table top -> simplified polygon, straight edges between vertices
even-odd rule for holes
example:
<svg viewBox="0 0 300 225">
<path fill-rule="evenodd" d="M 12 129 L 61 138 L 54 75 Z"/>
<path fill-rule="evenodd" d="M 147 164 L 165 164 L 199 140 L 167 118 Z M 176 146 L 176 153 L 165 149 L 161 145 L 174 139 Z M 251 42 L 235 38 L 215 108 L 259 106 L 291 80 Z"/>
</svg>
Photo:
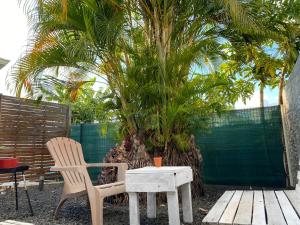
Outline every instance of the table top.
<svg viewBox="0 0 300 225">
<path fill-rule="evenodd" d="M 145 167 L 136 169 L 128 170 L 125 172 L 128 174 L 139 174 L 144 173 L 149 174 L 149 173 L 153 174 L 160 173 L 158 174 L 165 173 L 176 173 L 184 171 L 191 170 L 191 167 L 185 166 L 163 166 L 161 167 Z"/>
<path fill-rule="evenodd" d="M 125 184 L 127 192 L 163 192 L 174 191 L 180 186 L 184 184 L 189 183 L 193 181 L 193 173 L 191 168 L 186 166 L 175 166 L 173 167 L 169 166 L 164 167 L 147 167 L 131 170 L 126 171 Z"/>
<path fill-rule="evenodd" d="M 29 169 L 29 166 L 27 165 L 18 165 L 17 167 L 11 168 L 0 168 L 0 174 L 10 173 L 23 172 Z"/>
</svg>

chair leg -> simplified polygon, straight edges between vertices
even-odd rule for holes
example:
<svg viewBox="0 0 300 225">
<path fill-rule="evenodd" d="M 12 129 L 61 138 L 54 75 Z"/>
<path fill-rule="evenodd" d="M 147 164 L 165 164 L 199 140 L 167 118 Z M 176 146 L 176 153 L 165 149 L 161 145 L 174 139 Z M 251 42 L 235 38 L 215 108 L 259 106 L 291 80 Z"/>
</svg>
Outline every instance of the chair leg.
<svg viewBox="0 0 300 225">
<path fill-rule="evenodd" d="M 67 199 L 66 197 L 62 196 L 60 201 L 55 211 L 54 215 L 54 219 L 57 220 L 58 218 L 58 213 L 60 209 Z"/>
<path fill-rule="evenodd" d="M 98 197 L 91 200 L 90 198 L 91 213 L 92 219 L 92 225 L 103 225 L 103 205 L 104 199 L 102 197 Z"/>
<path fill-rule="evenodd" d="M 88 195 L 86 197 L 86 204 L 88 209 L 92 208 L 91 207 L 90 202 Z"/>
</svg>

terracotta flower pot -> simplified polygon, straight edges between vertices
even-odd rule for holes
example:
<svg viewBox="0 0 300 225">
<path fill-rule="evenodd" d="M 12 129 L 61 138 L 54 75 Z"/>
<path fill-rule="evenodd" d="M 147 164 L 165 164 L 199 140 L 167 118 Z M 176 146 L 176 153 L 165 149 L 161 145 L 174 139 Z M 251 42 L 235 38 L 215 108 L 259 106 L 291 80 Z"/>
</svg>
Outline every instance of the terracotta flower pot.
<svg viewBox="0 0 300 225">
<path fill-rule="evenodd" d="M 155 167 L 161 167 L 162 165 L 162 157 L 154 157 L 154 163 Z"/>
</svg>

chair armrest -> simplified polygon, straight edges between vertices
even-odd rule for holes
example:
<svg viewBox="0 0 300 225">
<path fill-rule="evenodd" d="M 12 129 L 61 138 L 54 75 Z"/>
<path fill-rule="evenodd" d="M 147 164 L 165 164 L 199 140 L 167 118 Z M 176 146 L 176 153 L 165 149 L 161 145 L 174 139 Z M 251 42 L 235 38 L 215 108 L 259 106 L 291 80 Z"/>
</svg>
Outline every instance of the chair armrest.
<svg viewBox="0 0 300 225">
<path fill-rule="evenodd" d="M 61 167 L 53 166 L 55 167 L 52 167 L 51 166 L 50 171 L 55 172 L 64 172 L 71 171 L 75 172 L 73 171 L 80 172 L 82 167 L 83 166 L 67 166 Z"/>
<path fill-rule="evenodd" d="M 98 167 L 117 167 L 118 169 L 118 176 L 117 180 L 120 181 L 124 181 L 125 179 L 125 175 L 127 168 L 128 170 L 128 165 L 125 163 L 89 163 L 91 164 L 87 164 L 87 168 Z"/>
<path fill-rule="evenodd" d="M 122 164 L 128 165 L 125 163 L 89 163 L 85 166 L 87 166 L 87 168 L 94 167 L 118 167 Z"/>
</svg>

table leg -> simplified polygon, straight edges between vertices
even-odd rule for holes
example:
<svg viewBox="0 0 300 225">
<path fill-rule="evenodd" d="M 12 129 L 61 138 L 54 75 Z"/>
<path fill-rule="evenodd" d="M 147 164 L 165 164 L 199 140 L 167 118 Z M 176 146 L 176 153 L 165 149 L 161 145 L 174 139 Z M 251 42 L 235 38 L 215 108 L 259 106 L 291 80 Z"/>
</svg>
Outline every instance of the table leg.
<svg viewBox="0 0 300 225">
<path fill-rule="evenodd" d="M 168 209 L 169 219 L 169 225 L 180 225 L 179 205 L 178 200 L 178 192 L 177 190 L 173 192 L 167 192 Z"/>
<path fill-rule="evenodd" d="M 24 189 L 26 193 L 27 198 L 30 211 L 31 215 L 32 217 L 33 215 L 33 211 L 31 203 L 29 196 L 27 187 L 26 182 L 26 180 L 24 172 L 22 172 L 23 179 L 24 185 Z"/>
<path fill-rule="evenodd" d="M 147 217 L 150 218 L 156 218 L 156 195 L 155 191 L 153 194 L 152 192 L 150 193 L 151 192 L 147 193 Z"/>
<path fill-rule="evenodd" d="M 181 187 L 182 195 L 182 199 L 183 217 L 183 221 L 187 223 L 192 223 L 193 221 L 192 201 L 191 190 L 191 185 L 190 183 L 186 183 Z"/>
<path fill-rule="evenodd" d="M 140 225 L 140 219 L 139 204 L 139 200 L 138 193 L 132 192 L 131 192 L 127 194 L 129 194 L 129 202 L 130 220 L 130 225 Z"/>
<path fill-rule="evenodd" d="M 17 185 L 18 187 L 17 182 L 17 176 L 15 172 L 14 174 L 14 178 L 15 192 L 15 196 L 16 206 L 16 210 L 18 210 L 18 189 Z"/>
</svg>

